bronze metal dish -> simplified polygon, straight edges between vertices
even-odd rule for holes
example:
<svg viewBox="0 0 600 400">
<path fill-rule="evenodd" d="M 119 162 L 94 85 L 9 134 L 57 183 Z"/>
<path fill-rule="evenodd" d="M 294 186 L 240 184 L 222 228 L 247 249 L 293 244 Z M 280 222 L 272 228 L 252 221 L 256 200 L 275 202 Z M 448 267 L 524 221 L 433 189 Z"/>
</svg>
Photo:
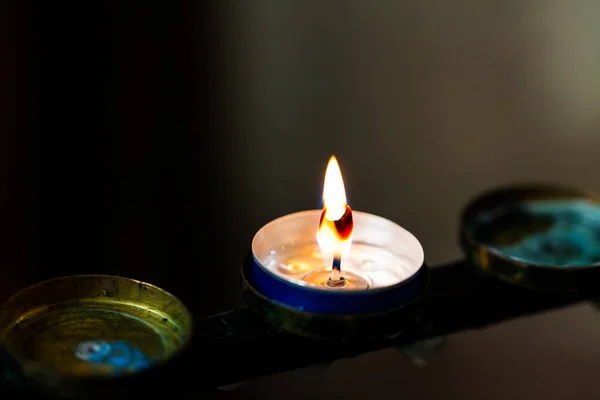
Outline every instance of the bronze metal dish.
<svg viewBox="0 0 600 400">
<path fill-rule="evenodd" d="M 111 387 L 115 381 L 153 369 L 174 357 L 189 343 L 192 331 L 192 318 L 185 306 L 173 295 L 153 285 L 124 277 L 95 275 L 77 275 L 58 278 L 36 284 L 20 291 L 7 300 L 0 308 L 0 345 L 10 362 L 3 365 L 12 378 L 51 394 L 63 397 L 98 394 Z"/>
</svg>

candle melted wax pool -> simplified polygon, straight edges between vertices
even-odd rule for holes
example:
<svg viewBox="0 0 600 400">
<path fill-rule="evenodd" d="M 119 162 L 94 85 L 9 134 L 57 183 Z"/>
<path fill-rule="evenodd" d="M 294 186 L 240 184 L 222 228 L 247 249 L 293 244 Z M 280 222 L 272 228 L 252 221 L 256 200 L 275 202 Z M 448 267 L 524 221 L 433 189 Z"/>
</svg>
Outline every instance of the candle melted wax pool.
<svg viewBox="0 0 600 400">
<path fill-rule="evenodd" d="M 508 257 L 525 261 L 531 264 L 559 267 L 572 267 L 593 265 L 600 262 L 600 205 L 582 201 L 529 201 L 514 206 L 483 212 L 477 216 L 471 229 L 475 238 L 491 248 Z"/>
<path fill-rule="evenodd" d="M 352 245 L 350 255 L 342 259 L 341 271 L 355 274 L 367 281 L 370 289 L 392 285 L 407 279 L 414 274 L 415 270 L 410 267 L 410 261 L 384 248 L 356 241 Z M 296 245 L 286 245 L 276 250 L 271 250 L 263 261 L 266 268 L 289 280 L 300 282 L 311 272 L 321 270 L 332 270 L 327 268 L 317 243 Z"/>
</svg>

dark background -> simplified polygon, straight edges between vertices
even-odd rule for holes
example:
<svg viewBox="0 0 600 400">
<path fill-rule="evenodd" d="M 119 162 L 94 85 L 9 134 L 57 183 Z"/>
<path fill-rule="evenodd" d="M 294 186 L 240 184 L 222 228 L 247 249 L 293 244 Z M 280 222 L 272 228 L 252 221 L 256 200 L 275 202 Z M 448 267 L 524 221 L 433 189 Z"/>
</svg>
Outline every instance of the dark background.
<svg viewBox="0 0 600 400">
<path fill-rule="evenodd" d="M 492 186 L 519 181 L 551 181 L 600 190 L 597 156 L 600 149 L 600 52 L 598 46 L 600 7 L 596 2 L 510 1 L 289 2 L 263 0 L 250 2 L 67 2 L 1 2 L 0 16 L 0 298 L 29 283 L 57 275 L 92 272 L 125 275 L 155 283 L 177 294 L 199 316 L 239 305 L 238 268 L 255 231 L 266 222 L 285 213 L 317 207 L 325 165 L 330 154 L 338 154 L 352 207 L 396 220 L 421 238 L 430 265 L 460 257 L 455 238 L 459 209 L 473 195 Z M 600 388 L 595 379 L 600 367 L 600 318 L 587 304 L 573 308 L 449 338 L 448 348 L 434 357 L 427 368 L 416 368 L 395 349 L 335 363 L 327 372 L 315 376 L 287 374 L 254 381 L 222 398 L 376 397 L 489 399 L 494 398 L 598 399 Z"/>
</svg>

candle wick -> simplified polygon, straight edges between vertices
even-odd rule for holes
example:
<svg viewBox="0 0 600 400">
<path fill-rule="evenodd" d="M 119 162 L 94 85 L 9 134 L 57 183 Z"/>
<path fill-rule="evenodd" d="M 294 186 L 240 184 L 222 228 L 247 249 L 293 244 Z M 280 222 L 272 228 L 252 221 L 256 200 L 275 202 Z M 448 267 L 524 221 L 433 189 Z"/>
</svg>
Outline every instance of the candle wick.
<svg viewBox="0 0 600 400">
<path fill-rule="evenodd" d="M 338 253 L 336 253 L 333 258 L 332 269 L 332 278 L 334 277 L 333 273 L 337 272 L 338 280 L 339 278 L 339 274 L 341 271 L 341 255 Z"/>
<path fill-rule="evenodd" d="M 337 287 L 345 284 L 344 279 L 341 275 L 341 255 L 338 251 L 334 255 L 333 259 L 331 275 L 330 276 L 327 283 L 329 287 Z"/>
</svg>

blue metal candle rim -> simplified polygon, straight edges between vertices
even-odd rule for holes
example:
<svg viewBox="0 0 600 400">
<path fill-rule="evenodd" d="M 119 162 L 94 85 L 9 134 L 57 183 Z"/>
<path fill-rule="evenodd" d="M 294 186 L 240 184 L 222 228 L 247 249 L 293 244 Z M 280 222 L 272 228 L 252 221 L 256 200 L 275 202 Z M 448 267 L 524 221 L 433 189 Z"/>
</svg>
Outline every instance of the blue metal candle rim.
<svg viewBox="0 0 600 400">
<path fill-rule="evenodd" d="M 282 304 L 305 312 L 330 315 L 345 315 L 375 313 L 400 308 L 410 303 L 422 294 L 424 287 L 427 283 L 428 268 L 424 263 L 415 274 L 406 280 L 388 287 L 361 291 L 321 290 L 308 286 L 302 286 L 281 278 L 267 271 L 251 252 L 245 262 L 250 264 L 250 278 L 254 287 L 265 297 Z"/>
</svg>

